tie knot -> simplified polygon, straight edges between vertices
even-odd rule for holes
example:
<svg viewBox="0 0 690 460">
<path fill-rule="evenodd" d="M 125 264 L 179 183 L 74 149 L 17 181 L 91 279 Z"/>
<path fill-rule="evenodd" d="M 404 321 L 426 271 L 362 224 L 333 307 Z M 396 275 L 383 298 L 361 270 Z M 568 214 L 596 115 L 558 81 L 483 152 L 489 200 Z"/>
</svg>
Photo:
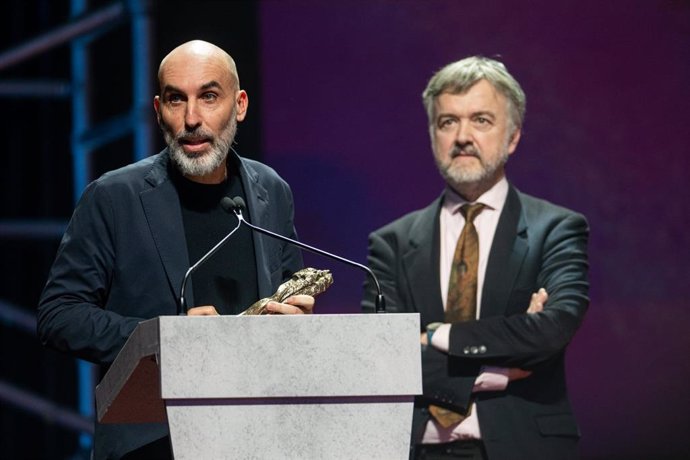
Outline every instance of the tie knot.
<svg viewBox="0 0 690 460">
<path fill-rule="evenodd" d="M 475 203 L 473 204 L 466 204 L 461 207 L 460 211 L 465 218 L 467 222 L 473 222 L 475 218 L 483 209 L 486 205 L 479 203 Z"/>
</svg>

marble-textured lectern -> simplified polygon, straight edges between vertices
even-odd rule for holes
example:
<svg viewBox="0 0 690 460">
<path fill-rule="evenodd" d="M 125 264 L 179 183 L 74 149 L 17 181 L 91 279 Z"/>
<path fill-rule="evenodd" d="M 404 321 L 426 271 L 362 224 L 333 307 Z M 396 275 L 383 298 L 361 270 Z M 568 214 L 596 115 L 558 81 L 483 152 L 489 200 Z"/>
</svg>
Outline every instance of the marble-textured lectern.
<svg viewBox="0 0 690 460">
<path fill-rule="evenodd" d="M 418 314 L 347 314 L 343 315 L 285 315 L 198 317 L 165 316 L 142 322 L 136 329 L 96 390 L 97 416 L 101 423 L 168 422 L 175 459 L 269 458 L 314 459 L 408 459 L 414 395 L 422 392 Z"/>
</svg>

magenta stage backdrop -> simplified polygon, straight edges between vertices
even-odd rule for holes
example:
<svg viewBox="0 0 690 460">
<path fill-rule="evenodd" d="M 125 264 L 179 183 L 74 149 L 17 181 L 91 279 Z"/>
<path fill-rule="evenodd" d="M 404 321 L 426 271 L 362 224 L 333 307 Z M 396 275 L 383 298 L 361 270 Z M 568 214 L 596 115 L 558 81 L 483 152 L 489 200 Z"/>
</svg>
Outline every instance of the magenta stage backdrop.
<svg viewBox="0 0 690 460">
<path fill-rule="evenodd" d="M 440 194 L 443 186 L 432 160 L 421 93 L 431 74 L 446 63 L 473 54 L 500 57 L 524 87 L 528 97 L 526 122 L 522 140 L 508 167 L 509 179 L 521 190 L 585 213 L 591 225 L 591 307 L 585 322 L 568 351 L 568 380 L 583 436 L 583 458 L 672 458 L 690 453 L 690 392 L 686 388 L 689 376 L 690 277 L 688 271 L 690 212 L 687 175 L 690 168 L 690 2 L 680 0 L 616 1 L 406 1 L 364 1 L 264 1 L 260 5 L 263 144 L 265 157 L 293 186 L 296 202 L 296 221 L 301 240 L 365 263 L 368 233 L 402 214 L 423 206 Z M 308 256 L 310 265 L 334 269 L 335 285 L 317 304 L 325 313 L 358 311 L 363 274 L 324 259 Z"/>
</svg>

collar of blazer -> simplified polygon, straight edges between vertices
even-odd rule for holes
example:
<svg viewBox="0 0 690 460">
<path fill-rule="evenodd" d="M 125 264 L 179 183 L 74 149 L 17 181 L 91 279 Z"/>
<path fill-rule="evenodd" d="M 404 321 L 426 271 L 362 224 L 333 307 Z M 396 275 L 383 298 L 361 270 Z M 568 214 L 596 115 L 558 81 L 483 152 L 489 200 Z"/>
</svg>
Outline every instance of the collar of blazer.
<svg viewBox="0 0 690 460">
<path fill-rule="evenodd" d="M 140 197 L 147 223 L 166 273 L 173 297 L 177 299 L 182 280 L 187 269 L 191 264 L 188 257 L 179 201 L 174 185 L 170 178 L 170 168 L 174 167 L 171 163 L 167 149 L 155 156 L 151 157 L 151 167 L 144 178 L 152 187 L 141 191 Z M 269 203 L 268 193 L 261 181 L 260 175 L 248 161 L 244 161 L 232 148 L 228 156 L 228 161 L 233 161 L 237 163 L 246 197 L 249 213 L 254 223 L 266 227 Z M 193 283 L 188 283 L 186 297 L 191 305 L 194 300 Z M 271 287 L 264 285 L 263 277 L 259 277 L 260 288 L 263 292 Z M 255 240 L 256 254 L 263 254 L 260 242 Z M 258 265 L 264 261 L 257 261 Z"/>
<path fill-rule="evenodd" d="M 416 310 L 432 321 L 443 321 L 444 312 L 440 288 L 439 252 L 440 248 L 439 231 L 440 233 L 439 218 L 443 194 L 427 207 L 419 211 L 409 230 L 407 245 L 402 252 L 402 266 L 405 273 L 400 279 L 404 279 L 408 285 L 404 287 Z"/>
<path fill-rule="evenodd" d="M 519 194 L 515 188 L 511 185 L 499 220 L 489 256 L 485 276 L 482 294 L 482 302 L 480 314 L 480 318 L 503 315 L 507 307 L 510 295 L 529 248 L 527 240 L 527 227 Z"/>
</svg>

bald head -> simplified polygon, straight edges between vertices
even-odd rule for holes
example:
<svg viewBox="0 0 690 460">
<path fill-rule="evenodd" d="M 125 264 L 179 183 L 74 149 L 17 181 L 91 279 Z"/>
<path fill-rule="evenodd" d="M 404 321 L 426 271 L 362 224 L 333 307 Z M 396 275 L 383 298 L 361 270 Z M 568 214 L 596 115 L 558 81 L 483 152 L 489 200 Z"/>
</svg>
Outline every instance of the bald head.
<svg viewBox="0 0 690 460">
<path fill-rule="evenodd" d="M 211 43 L 200 40 L 194 40 L 182 44 L 174 49 L 167 55 L 163 59 L 160 64 L 158 72 L 158 79 L 162 92 L 163 89 L 166 73 L 171 72 L 177 72 L 181 69 L 193 67 L 203 64 L 210 64 L 219 67 L 222 72 L 226 74 L 231 81 L 235 89 L 239 89 L 239 79 L 235 63 L 231 56 L 222 49 Z"/>
</svg>

